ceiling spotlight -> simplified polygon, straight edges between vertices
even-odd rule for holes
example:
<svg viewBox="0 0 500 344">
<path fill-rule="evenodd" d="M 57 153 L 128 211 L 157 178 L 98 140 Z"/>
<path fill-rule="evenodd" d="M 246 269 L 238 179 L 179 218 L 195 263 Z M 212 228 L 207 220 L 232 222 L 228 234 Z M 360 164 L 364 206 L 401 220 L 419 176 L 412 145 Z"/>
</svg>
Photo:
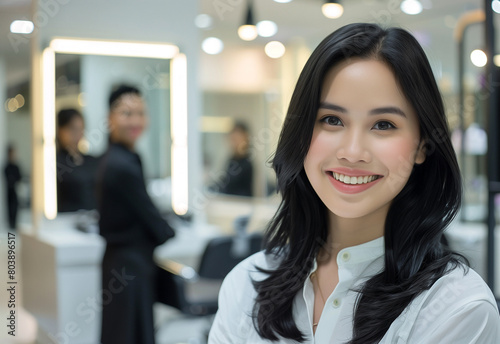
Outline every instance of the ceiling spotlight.
<svg viewBox="0 0 500 344">
<path fill-rule="evenodd" d="M 475 66 L 479 67 L 483 67 L 486 65 L 487 61 L 487 57 L 484 51 L 483 51 L 479 49 L 476 49 L 471 52 L 470 57 L 471 61 Z"/>
<path fill-rule="evenodd" d="M 280 3 L 288 3 L 292 1 L 293 0 L 274 0 L 275 2 Z"/>
<path fill-rule="evenodd" d="M 267 43 L 265 47 L 265 54 L 271 58 L 275 59 L 279 58 L 283 56 L 285 52 L 285 47 L 281 42 L 277 41 L 272 41 L 268 43 Z"/>
<path fill-rule="evenodd" d="M 195 19 L 195 24 L 198 28 L 203 29 L 210 29 L 213 25 L 213 19 L 210 15 L 206 14 L 199 14 Z"/>
<path fill-rule="evenodd" d="M 16 20 L 11 23 L 10 27 L 10 31 L 13 33 L 24 34 L 28 34 L 32 33 L 34 29 L 34 25 L 32 21 L 22 20 Z"/>
<path fill-rule="evenodd" d="M 270 37 L 276 34 L 278 29 L 277 24 L 274 22 L 269 20 L 265 20 L 257 23 L 257 26 L 256 24 L 258 34 L 262 37 Z"/>
<path fill-rule="evenodd" d="M 252 4 L 252 0 L 249 0 L 248 3 L 246 19 L 243 25 L 241 25 L 238 29 L 238 34 L 241 39 L 247 41 L 251 41 L 255 39 L 258 35 L 257 29 L 253 18 Z"/>
<path fill-rule="evenodd" d="M 322 6 L 322 12 L 324 16 L 331 19 L 335 19 L 341 17 L 344 11 L 344 9 L 342 5 L 339 0 L 335 0 L 329 1 L 327 0 Z"/>
<path fill-rule="evenodd" d="M 420 1 L 418 0 L 405 0 L 401 3 L 400 7 L 403 12 L 410 15 L 414 15 L 418 14 L 422 12 L 423 7 Z"/>
<path fill-rule="evenodd" d="M 218 38 L 214 37 L 207 37 L 202 43 L 202 48 L 204 52 L 211 55 L 215 55 L 220 53 L 224 49 L 224 45 L 222 41 Z"/>
<path fill-rule="evenodd" d="M 497 12 L 495 13 L 500 13 L 500 0 L 492 0 L 492 4 L 491 4 L 493 11 Z"/>
</svg>

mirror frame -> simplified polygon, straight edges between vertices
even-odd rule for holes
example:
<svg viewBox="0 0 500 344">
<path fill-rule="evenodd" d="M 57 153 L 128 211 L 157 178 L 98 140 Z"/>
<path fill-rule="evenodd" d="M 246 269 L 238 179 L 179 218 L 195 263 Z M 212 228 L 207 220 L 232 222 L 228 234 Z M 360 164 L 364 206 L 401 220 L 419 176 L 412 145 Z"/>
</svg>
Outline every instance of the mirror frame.
<svg viewBox="0 0 500 344">
<path fill-rule="evenodd" d="M 57 215 L 57 177 L 56 154 L 55 86 L 55 53 L 87 55 L 96 55 L 169 59 L 171 74 L 170 82 L 171 126 L 171 163 L 172 207 L 175 213 L 182 215 L 188 212 L 188 183 L 187 110 L 187 60 L 185 54 L 179 53 L 179 48 L 175 45 L 164 43 L 155 43 L 65 38 L 54 38 L 44 50 L 41 57 L 42 99 L 42 162 L 42 178 L 33 178 L 33 182 L 37 180 L 43 182 L 43 187 L 34 187 L 34 191 L 43 192 L 43 197 L 33 197 L 43 203 L 40 205 L 46 218 L 50 220 L 55 219 Z"/>
</svg>

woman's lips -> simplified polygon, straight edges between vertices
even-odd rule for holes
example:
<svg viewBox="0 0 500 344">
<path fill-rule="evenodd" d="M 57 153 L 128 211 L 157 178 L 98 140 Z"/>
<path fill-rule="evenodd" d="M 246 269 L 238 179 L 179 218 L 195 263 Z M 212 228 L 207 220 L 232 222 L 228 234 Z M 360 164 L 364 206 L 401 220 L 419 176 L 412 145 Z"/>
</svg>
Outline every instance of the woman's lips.
<svg viewBox="0 0 500 344">
<path fill-rule="evenodd" d="M 370 188 L 375 185 L 381 180 L 382 180 L 383 176 L 374 174 L 368 174 L 355 176 L 353 175 L 347 175 L 331 171 L 326 171 L 327 175 L 330 181 L 335 188 L 342 193 L 353 194 L 362 192 Z M 366 174 L 366 171 L 362 172 Z"/>
</svg>

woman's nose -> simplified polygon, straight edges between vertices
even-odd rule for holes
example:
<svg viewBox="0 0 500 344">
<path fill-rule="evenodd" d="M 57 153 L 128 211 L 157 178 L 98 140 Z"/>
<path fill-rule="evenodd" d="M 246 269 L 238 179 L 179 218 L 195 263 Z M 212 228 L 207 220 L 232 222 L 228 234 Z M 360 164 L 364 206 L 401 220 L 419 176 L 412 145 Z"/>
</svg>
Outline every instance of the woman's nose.
<svg viewBox="0 0 500 344">
<path fill-rule="evenodd" d="M 366 138 L 365 138 L 360 130 L 350 130 L 346 131 L 341 140 L 337 152 L 337 158 L 340 160 L 345 160 L 351 163 L 363 162 L 367 163 L 371 161 L 371 154 L 369 149 L 369 145 Z"/>
</svg>

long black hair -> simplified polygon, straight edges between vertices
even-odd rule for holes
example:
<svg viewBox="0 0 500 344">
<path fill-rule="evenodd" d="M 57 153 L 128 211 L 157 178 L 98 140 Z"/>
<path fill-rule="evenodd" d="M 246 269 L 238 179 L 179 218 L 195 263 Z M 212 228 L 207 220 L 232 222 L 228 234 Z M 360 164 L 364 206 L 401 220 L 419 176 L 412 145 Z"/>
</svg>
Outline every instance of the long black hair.
<svg viewBox="0 0 500 344">
<path fill-rule="evenodd" d="M 385 62 L 393 72 L 403 93 L 417 113 L 422 141 L 425 145 L 426 159 L 422 164 L 414 166 L 408 182 L 391 204 L 385 223 L 385 269 L 370 279 L 360 288 L 354 312 L 352 344 L 376 343 L 382 338 L 392 323 L 416 296 L 433 285 L 435 281 L 460 263 L 461 256 L 452 253 L 440 243 L 444 231 L 460 209 L 462 189 L 460 172 L 451 143 L 443 103 L 426 55 L 417 41 L 409 32 L 399 28 L 384 29 L 377 25 L 361 23 L 344 26 L 325 38 L 313 52 L 300 75 L 292 97 L 272 164 L 277 176 L 278 189 L 282 196 L 280 207 L 268 227 L 266 235 L 266 254 L 279 255 L 279 266 L 273 270 L 260 270 L 269 274 L 265 280 L 253 282 L 257 295 L 253 311 L 254 326 L 261 337 L 275 341 L 282 337 L 302 342 L 306 339 L 293 320 L 293 299 L 303 286 L 321 246 L 327 241 L 328 230 L 326 206 L 322 203 L 309 182 L 304 170 L 304 160 L 309 149 L 320 100 L 321 89 L 325 75 L 336 64 L 351 58 L 374 59 Z"/>
</svg>

